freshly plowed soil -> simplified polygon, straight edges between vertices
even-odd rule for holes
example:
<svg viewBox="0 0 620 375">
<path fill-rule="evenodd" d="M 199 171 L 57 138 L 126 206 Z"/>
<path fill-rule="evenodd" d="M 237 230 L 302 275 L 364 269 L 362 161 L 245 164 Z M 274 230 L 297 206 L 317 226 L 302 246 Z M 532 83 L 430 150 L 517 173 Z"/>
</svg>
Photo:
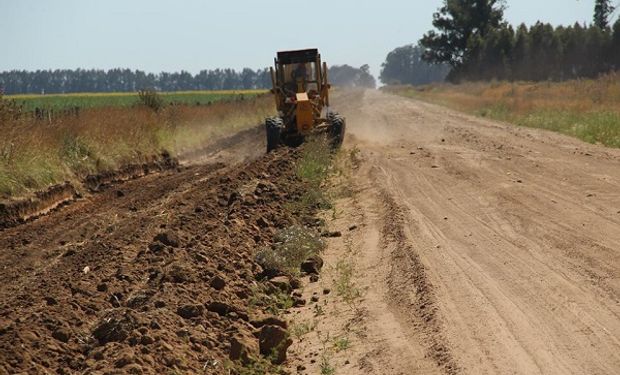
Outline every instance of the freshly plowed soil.
<svg viewBox="0 0 620 375">
<path fill-rule="evenodd" d="M 80 200 L 52 214 L 14 228 L 0 231 L 0 363 L 0 374 L 47 374 L 180 373 L 223 374 L 232 336 L 258 341 L 253 335 L 260 326 L 265 307 L 250 305 L 256 293 L 257 277 L 261 270 L 254 260 L 255 251 L 270 245 L 276 231 L 298 222 L 282 207 L 300 196 L 303 187 L 294 172 L 297 151 L 282 150 L 230 168 L 221 163 L 187 167 L 104 188 L 102 192 Z"/>
</svg>

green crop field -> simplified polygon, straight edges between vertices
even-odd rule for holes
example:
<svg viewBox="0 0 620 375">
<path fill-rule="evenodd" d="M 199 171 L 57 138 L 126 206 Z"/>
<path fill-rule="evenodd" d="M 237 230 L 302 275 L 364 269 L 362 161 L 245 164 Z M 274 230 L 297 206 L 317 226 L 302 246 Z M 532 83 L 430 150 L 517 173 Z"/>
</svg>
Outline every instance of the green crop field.
<svg viewBox="0 0 620 375">
<path fill-rule="evenodd" d="M 75 93 L 70 94 L 30 95 L 21 95 L 5 96 L 6 99 L 11 99 L 22 105 L 26 111 L 31 111 L 37 108 L 42 108 L 56 110 L 73 107 L 87 108 L 106 107 L 127 107 L 135 105 L 139 101 L 137 93 Z M 200 91 L 166 92 L 160 93 L 164 100 L 168 103 L 174 103 L 194 105 L 201 104 L 207 104 L 220 101 L 232 100 L 244 98 L 250 98 L 267 92 L 267 90 L 227 90 L 223 91 Z"/>
</svg>

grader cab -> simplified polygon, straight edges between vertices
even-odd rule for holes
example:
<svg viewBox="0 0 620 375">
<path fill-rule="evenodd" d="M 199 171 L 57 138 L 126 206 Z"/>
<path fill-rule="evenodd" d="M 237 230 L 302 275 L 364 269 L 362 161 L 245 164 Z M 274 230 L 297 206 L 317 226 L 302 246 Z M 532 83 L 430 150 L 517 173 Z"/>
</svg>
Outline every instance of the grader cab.
<svg viewBox="0 0 620 375">
<path fill-rule="evenodd" d="M 271 69 L 272 82 L 278 116 L 266 119 L 267 149 L 268 153 L 281 145 L 296 147 L 303 143 L 306 138 L 313 134 L 327 134 L 333 146 L 340 146 L 343 140 L 346 126 L 345 119 L 329 109 L 329 89 L 327 65 L 321 61 L 321 57 L 317 49 L 278 52 L 275 61 L 275 67 Z"/>
</svg>

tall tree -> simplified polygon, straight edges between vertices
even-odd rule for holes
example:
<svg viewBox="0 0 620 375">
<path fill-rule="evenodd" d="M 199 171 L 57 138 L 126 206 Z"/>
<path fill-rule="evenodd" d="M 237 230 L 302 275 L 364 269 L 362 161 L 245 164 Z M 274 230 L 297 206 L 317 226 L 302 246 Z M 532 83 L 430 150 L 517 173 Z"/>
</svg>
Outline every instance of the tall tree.
<svg viewBox="0 0 620 375">
<path fill-rule="evenodd" d="M 614 12 L 615 8 L 612 4 L 612 0 L 595 0 L 594 17 L 594 24 L 601 29 L 605 29 L 609 26 L 610 16 Z"/>
<path fill-rule="evenodd" d="M 475 38 L 484 38 L 489 31 L 500 26 L 503 22 L 505 6 L 504 0 L 444 0 L 444 5 L 433 16 L 433 25 L 438 31 L 432 30 L 425 34 L 419 43 L 425 48 L 424 57 L 429 62 L 450 64 L 455 69 L 467 63 L 470 39 Z"/>
<path fill-rule="evenodd" d="M 613 51 L 611 58 L 611 64 L 615 69 L 620 70 L 620 19 L 618 19 L 613 26 L 612 45 L 611 51 Z"/>
<path fill-rule="evenodd" d="M 344 65 L 334 65 L 329 67 L 328 75 L 331 83 L 337 86 L 346 87 L 356 87 L 375 88 L 376 84 L 375 78 L 370 72 L 370 67 L 366 64 L 359 68 L 355 68 L 346 64 Z"/>
<path fill-rule="evenodd" d="M 376 80 L 374 76 L 370 73 L 370 68 L 368 64 L 365 64 L 360 67 L 360 74 L 358 78 L 357 85 L 360 87 L 373 88 L 373 90 L 376 86 Z"/>
<path fill-rule="evenodd" d="M 402 84 L 421 85 L 436 82 L 443 82 L 445 79 L 450 69 L 448 64 L 432 64 L 422 60 L 423 50 L 420 46 L 407 45 L 395 49 L 388 54 L 385 61 L 382 65 L 382 68 L 379 79 L 385 84 Z"/>
</svg>

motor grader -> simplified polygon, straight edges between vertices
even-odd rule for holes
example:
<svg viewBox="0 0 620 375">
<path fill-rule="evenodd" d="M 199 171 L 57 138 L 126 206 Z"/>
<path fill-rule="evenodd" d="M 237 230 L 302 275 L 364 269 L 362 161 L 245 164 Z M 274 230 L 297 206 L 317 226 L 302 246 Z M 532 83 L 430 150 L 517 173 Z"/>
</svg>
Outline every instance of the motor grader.
<svg viewBox="0 0 620 375">
<path fill-rule="evenodd" d="M 301 145 L 308 136 L 316 134 L 324 134 L 329 138 L 332 145 L 336 147 L 340 146 L 343 140 L 346 126 L 345 118 L 329 110 L 329 89 L 327 64 L 321 61 L 321 57 L 317 49 L 298 50 L 278 52 L 275 61 L 275 66 L 271 68 L 272 89 L 275 99 L 278 116 L 267 118 L 265 123 L 267 139 L 267 153 L 282 145 L 294 147 Z"/>
</svg>

